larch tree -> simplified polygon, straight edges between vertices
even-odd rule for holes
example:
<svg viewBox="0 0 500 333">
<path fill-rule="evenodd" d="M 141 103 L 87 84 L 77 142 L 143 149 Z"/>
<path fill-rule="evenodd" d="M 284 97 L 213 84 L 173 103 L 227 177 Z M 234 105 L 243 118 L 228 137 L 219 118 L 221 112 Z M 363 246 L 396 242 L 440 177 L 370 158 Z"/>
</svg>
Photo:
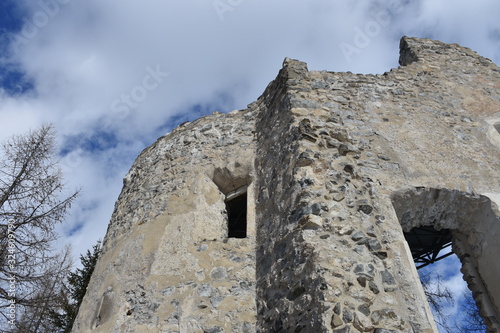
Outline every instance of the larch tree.
<svg viewBox="0 0 500 333">
<path fill-rule="evenodd" d="M 35 316 L 44 316 L 55 300 L 54 296 L 60 287 L 60 283 L 67 274 L 71 266 L 69 252 L 54 253 L 53 243 L 58 237 L 54 227 L 63 221 L 72 203 L 78 195 L 78 191 L 67 193 L 64 187 L 61 171 L 57 163 L 55 151 L 55 134 L 51 125 L 45 125 L 24 135 L 13 136 L 0 147 L 0 319 L 0 330 L 16 332 L 18 325 L 28 325 L 29 332 L 43 332 L 41 320 Z"/>
</svg>

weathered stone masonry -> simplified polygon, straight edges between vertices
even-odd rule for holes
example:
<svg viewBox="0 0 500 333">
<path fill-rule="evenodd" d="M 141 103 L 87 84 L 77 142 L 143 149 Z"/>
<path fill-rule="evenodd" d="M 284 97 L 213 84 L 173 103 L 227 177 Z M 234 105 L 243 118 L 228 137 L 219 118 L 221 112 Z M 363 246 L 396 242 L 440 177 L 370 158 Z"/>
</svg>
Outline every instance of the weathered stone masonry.
<svg viewBox="0 0 500 333">
<path fill-rule="evenodd" d="M 463 264 L 462 270 L 491 332 L 499 331 L 500 299 L 500 266 L 496 258 L 500 252 L 500 97 L 500 68 L 466 48 L 430 40 L 404 37 L 401 41 L 400 67 L 379 75 L 308 71 L 306 63 L 286 58 L 281 71 L 259 99 L 244 110 L 210 115 L 179 127 L 142 152 L 127 175 L 105 238 L 104 251 L 97 265 L 72 332 L 407 332 L 436 332 L 436 328 L 421 287 L 403 232 L 424 224 L 452 230 L 453 247 Z M 227 200 L 247 192 L 246 238 L 228 238 Z"/>
</svg>

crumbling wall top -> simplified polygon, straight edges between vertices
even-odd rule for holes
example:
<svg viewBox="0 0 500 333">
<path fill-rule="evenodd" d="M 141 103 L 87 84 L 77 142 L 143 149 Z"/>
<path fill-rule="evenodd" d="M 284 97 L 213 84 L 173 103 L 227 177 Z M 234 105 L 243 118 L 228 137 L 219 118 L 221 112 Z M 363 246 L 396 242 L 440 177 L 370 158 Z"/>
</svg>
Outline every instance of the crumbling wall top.
<svg viewBox="0 0 500 333">
<path fill-rule="evenodd" d="M 402 66 L 406 66 L 414 62 L 418 61 L 439 63 L 442 65 L 457 64 L 462 66 L 465 60 L 464 57 L 469 57 L 474 58 L 476 63 L 485 66 L 491 66 L 497 68 L 491 60 L 481 56 L 467 47 L 464 47 L 457 44 L 449 44 L 434 40 L 429 39 L 403 36 L 400 41 L 400 51 L 399 64 Z M 473 59 L 468 60 L 473 62 Z"/>
</svg>

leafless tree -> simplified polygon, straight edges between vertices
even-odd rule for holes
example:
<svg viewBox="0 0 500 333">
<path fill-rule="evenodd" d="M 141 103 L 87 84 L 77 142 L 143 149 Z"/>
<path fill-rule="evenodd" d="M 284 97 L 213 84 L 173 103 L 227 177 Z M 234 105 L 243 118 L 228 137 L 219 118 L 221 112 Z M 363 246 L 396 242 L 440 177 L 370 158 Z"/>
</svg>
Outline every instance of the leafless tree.
<svg viewBox="0 0 500 333">
<path fill-rule="evenodd" d="M 11 323 L 14 315 L 18 321 L 24 313 L 33 313 L 34 309 L 45 306 L 52 296 L 46 291 L 50 289 L 50 282 L 67 273 L 69 266 L 63 262 L 70 258 L 65 254 L 55 254 L 52 246 L 57 237 L 54 227 L 63 220 L 78 192 L 65 193 L 62 175 L 55 158 L 55 134 L 51 125 L 45 125 L 24 135 L 14 136 L 5 142 L 0 149 L 0 302 L 0 317 Z"/>
<path fill-rule="evenodd" d="M 447 306 L 454 304 L 454 299 L 449 289 L 443 286 L 443 279 L 440 274 L 434 273 L 421 273 L 420 277 L 424 290 L 425 295 L 434 315 L 435 320 L 437 325 L 443 330 L 448 331 L 448 327 L 447 322 L 449 318 L 444 312 L 443 309 Z"/>
<path fill-rule="evenodd" d="M 460 310 L 463 315 L 451 321 L 448 315 L 446 315 L 444 309 L 449 306 L 453 305 L 457 300 L 454 298 L 458 295 L 453 295 L 448 288 L 444 286 L 444 278 L 439 274 L 434 272 L 428 273 L 421 273 L 420 277 L 428 303 L 431 307 L 437 325 L 438 325 L 440 332 L 455 333 L 486 332 L 486 327 L 479 313 L 479 310 L 472 296 L 472 293 L 467 289 L 463 291 L 463 300 L 458 303 Z"/>
<path fill-rule="evenodd" d="M 466 333 L 479 332 L 486 332 L 487 328 L 481 316 L 478 308 L 474 299 L 471 291 L 467 289 L 463 291 L 463 312 L 464 316 L 463 316 L 461 321 L 455 324 L 455 328 L 454 332 Z"/>
<path fill-rule="evenodd" d="M 57 260 L 52 261 L 45 271 L 46 274 L 42 278 L 38 280 L 36 289 L 32 294 L 32 305 L 24 307 L 18 312 L 15 329 L 10 330 L 13 333 L 36 332 L 46 332 L 55 333 L 60 330 L 53 322 L 51 314 L 53 311 L 62 307 L 65 301 L 64 297 L 66 290 L 64 282 L 72 266 L 71 253 L 69 245 L 64 251 L 57 255 Z"/>
</svg>

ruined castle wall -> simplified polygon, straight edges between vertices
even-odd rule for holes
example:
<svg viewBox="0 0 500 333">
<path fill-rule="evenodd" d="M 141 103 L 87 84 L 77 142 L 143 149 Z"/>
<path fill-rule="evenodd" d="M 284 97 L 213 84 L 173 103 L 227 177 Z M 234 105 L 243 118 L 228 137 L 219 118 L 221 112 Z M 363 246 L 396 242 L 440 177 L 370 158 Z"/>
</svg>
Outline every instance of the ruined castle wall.
<svg viewBox="0 0 500 333">
<path fill-rule="evenodd" d="M 432 41 L 403 39 L 401 63 L 405 65 L 382 75 L 359 75 L 348 73 L 308 72 L 303 62 L 285 61 L 283 72 L 288 70 L 287 93 L 275 96 L 278 107 L 264 112 L 258 144 L 268 148 L 257 157 L 262 177 L 259 184 L 263 198 L 257 202 L 257 225 L 263 236 L 258 250 L 258 271 L 259 321 L 276 330 L 340 332 L 350 329 L 362 331 L 382 330 L 430 332 L 437 330 L 424 297 L 412 259 L 402 234 L 401 222 L 394 209 L 394 193 L 415 188 L 445 188 L 459 193 L 441 202 L 441 212 L 453 218 L 460 193 L 499 193 L 500 148 L 495 143 L 492 123 L 499 117 L 499 68 L 468 49 Z M 490 253 L 497 251 L 494 239 L 498 236 L 498 207 L 485 196 L 485 203 L 492 205 L 488 216 L 470 215 L 461 218 L 460 233 L 468 235 L 467 243 L 459 252 L 463 259 L 471 257 L 478 272 L 475 277 L 482 284 L 469 283 L 473 291 L 491 295 L 480 306 L 487 308 L 489 299 L 496 298 L 497 288 L 492 276 L 498 276 Z M 276 149 L 270 131 L 280 132 L 281 149 Z M 470 200 L 463 203 L 467 209 L 479 209 L 476 202 Z M 436 223 L 438 216 L 419 222 L 419 225 Z M 266 163 L 271 156 L 278 156 L 275 161 Z M 287 111 L 275 114 L 279 107 Z M 430 201 L 427 208 L 432 213 Z"/>
<path fill-rule="evenodd" d="M 331 332 L 437 332 L 403 233 L 423 224 L 452 230 L 454 250 L 463 262 L 462 271 L 491 331 L 499 329 L 500 289 L 497 284 L 500 268 L 496 260 L 500 230 L 500 70 L 492 62 L 461 46 L 413 38 L 402 38 L 400 66 L 380 76 L 308 70 L 305 63 L 287 58 L 278 76 L 247 110 L 211 115 L 181 126 L 145 150 L 138 158 L 126 178 L 105 238 L 104 247 L 73 330 L 77 332 Z M 225 202 L 234 190 L 247 189 L 247 238 L 229 238 Z"/>
<path fill-rule="evenodd" d="M 248 196 L 252 202 L 253 153 L 254 149 L 252 110 L 228 114 L 215 114 L 185 125 L 160 139 L 140 155 L 125 178 L 123 190 L 118 201 L 105 239 L 103 252 L 97 264 L 72 332 L 221 332 L 255 332 L 255 236 L 250 226 L 248 237 L 243 239 L 227 239 L 226 194 L 244 185 L 249 185 Z"/>
<path fill-rule="evenodd" d="M 352 74 L 333 75 L 325 72 L 308 72 L 304 63 L 289 60 L 284 66 L 282 78 L 287 79 L 287 94 L 274 96 L 287 111 L 276 113 L 276 109 L 263 113 L 261 137 L 258 131 L 258 174 L 260 195 L 257 202 L 257 221 L 259 245 L 257 255 L 259 325 L 278 331 L 313 332 L 342 332 L 351 328 L 363 331 L 385 330 L 407 331 L 414 329 L 431 332 L 434 327 L 428 308 L 419 285 L 404 277 L 416 275 L 413 263 L 405 251 L 400 227 L 388 197 L 384 199 L 379 196 L 380 188 L 376 174 L 381 172 L 366 172 L 360 167 L 398 172 L 397 166 L 382 151 L 374 152 L 371 142 L 376 135 L 370 125 L 365 123 L 365 114 L 346 107 L 349 96 L 356 92 L 359 96 L 359 85 L 376 81 Z M 280 126 L 280 150 L 276 148 L 268 133 Z M 400 231 L 394 235 L 387 232 L 391 225 Z M 365 94 L 370 95 L 368 88 Z"/>
</svg>

